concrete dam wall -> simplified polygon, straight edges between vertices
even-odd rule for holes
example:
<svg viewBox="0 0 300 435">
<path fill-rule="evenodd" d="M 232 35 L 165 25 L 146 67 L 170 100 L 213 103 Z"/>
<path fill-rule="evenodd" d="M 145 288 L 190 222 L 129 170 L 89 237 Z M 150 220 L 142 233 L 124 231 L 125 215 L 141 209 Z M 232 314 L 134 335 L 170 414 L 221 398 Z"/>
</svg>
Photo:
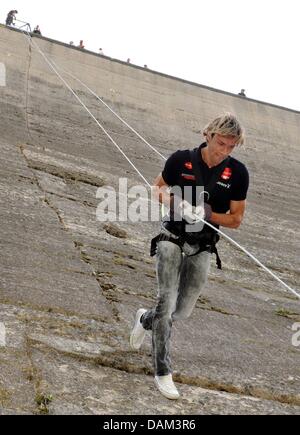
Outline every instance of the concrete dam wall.
<svg viewBox="0 0 300 435">
<path fill-rule="evenodd" d="M 226 240 L 219 242 L 224 271 L 218 271 L 213 258 L 208 284 L 189 320 L 174 323 L 172 339 L 172 357 L 175 381 L 181 390 L 182 398 L 174 404 L 160 396 L 153 384 L 150 335 L 139 352 L 132 352 L 128 342 L 136 309 L 154 307 L 157 293 L 155 261 L 149 257 L 149 240 L 159 232 L 159 223 L 102 223 L 96 220 L 97 188 L 105 186 L 119 187 L 119 178 L 127 178 L 130 187 L 144 182 L 49 66 L 43 57 L 21 32 L 0 26 L 0 109 L 1 123 L 0 210 L 1 214 L 0 293 L 0 414 L 263 414 L 300 414 L 300 349 L 293 329 L 300 320 L 299 301 Z M 246 216 L 241 229 L 224 231 L 244 246 L 291 287 L 299 289 L 299 169 L 300 125 L 299 112 L 243 98 L 84 51 L 44 38 L 34 37 L 34 41 L 50 60 L 54 61 L 64 79 L 150 183 L 163 169 L 164 161 L 126 127 L 77 81 L 64 72 L 70 72 L 88 86 L 166 157 L 176 150 L 196 147 L 203 140 L 201 132 L 206 123 L 221 112 L 234 111 L 246 128 L 248 142 L 233 154 L 248 166 L 251 180 Z"/>
</svg>

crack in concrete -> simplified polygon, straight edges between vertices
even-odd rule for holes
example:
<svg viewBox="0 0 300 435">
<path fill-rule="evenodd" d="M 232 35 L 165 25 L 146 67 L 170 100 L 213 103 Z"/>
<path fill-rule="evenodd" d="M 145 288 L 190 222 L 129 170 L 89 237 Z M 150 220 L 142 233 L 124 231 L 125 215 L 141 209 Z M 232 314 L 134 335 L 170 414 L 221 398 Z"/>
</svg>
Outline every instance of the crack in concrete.
<svg viewBox="0 0 300 435">
<path fill-rule="evenodd" d="M 195 308 L 197 308 L 205 311 L 209 311 L 224 315 L 229 316 L 234 316 L 240 318 L 242 317 L 238 314 L 229 312 L 224 309 L 215 307 L 213 306 L 209 306 L 207 307 L 203 306 L 199 306 Z"/>
<path fill-rule="evenodd" d="M 87 264 L 91 267 L 93 271 L 93 275 L 95 278 L 98 284 L 100 289 L 106 300 L 111 307 L 114 318 L 116 322 L 120 322 L 121 320 L 119 312 L 114 302 L 116 302 L 110 298 L 105 290 L 101 285 L 101 283 L 98 277 L 97 273 L 91 264 L 91 260 L 86 254 L 84 250 L 84 245 L 80 246 L 75 240 L 74 244 L 76 250 L 77 249 L 80 253 L 80 258 Z"/>
<path fill-rule="evenodd" d="M 83 315 L 79 313 L 67 310 L 54 308 L 50 307 L 44 307 L 23 302 L 6 299 L 0 299 L 0 304 L 9 306 L 14 307 L 18 307 L 22 309 L 29 309 L 37 312 L 44 313 L 61 315 L 67 317 L 71 318 L 75 317 L 79 319 L 86 320 L 93 320 L 98 321 L 105 324 L 111 324 L 111 318 L 104 317 L 93 315 L 92 316 L 88 315 Z"/>
<path fill-rule="evenodd" d="M 217 392 L 223 392 L 236 395 L 250 397 L 257 399 L 271 401 L 289 405 L 300 406 L 300 395 L 284 394 L 273 391 L 268 391 L 267 389 L 253 385 L 237 386 L 227 383 L 212 380 L 208 378 L 188 376 L 180 373 L 174 372 L 173 377 L 174 381 L 178 383 L 201 388 Z M 155 376 L 152 367 L 141 366 L 125 361 L 129 351 L 105 352 L 98 356 L 86 355 L 79 353 L 64 351 L 52 347 L 30 337 L 31 345 L 39 344 L 39 350 L 50 351 L 73 358 L 80 362 L 90 362 L 98 366 L 110 368 L 131 374 L 141 374 L 149 376 Z"/>
<path fill-rule="evenodd" d="M 88 207 L 96 209 L 96 205 L 95 205 L 90 202 L 86 201 L 82 201 L 77 198 L 74 198 L 70 196 L 66 195 L 59 194 L 55 192 L 54 192 L 44 189 L 44 192 L 48 194 L 59 198 L 66 199 L 70 201 L 78 203 Z"/>
<path fill-rule="evenodd" d="M 28 368 L 26 376 L 28 381 L 32 382 L 34 385 L 34 389 L 35 393 L 34 402 L 37 395 L 37 394 L 41 394 L 41 387 L 42 379 L 41 374 L 38 369 L 34 364 L 33 361 L 30 343 L 29 337 L 28 336 L 26 332 L 25 337 L 25 350 L 27 358 L 29 362 L 29 368 Z M 37 408 L 34 413 L 38 414 L 40 412 Z"/>
<path fill-rule="evenodd" d="M 65 170 L 63 172 L 62 168 L 60 173 L 58 169 L 53 166 L 52 169 L 50 167 L 44 166 L 43 167 L 42 163 L 39 164 L 30 160 L 28 160 L 28 166 L 30 169 L 35 170 L 60 178 L 64 180 L 71 180 L 75 182 L 81 182 L 90 186 L 95 187 L 103 187 L 105 184 L 104 180 L 94 181 L 88 179 L 89 177 L 88 175 L 83 173 L 83 174 L 71 172 L 70 173 Z M 85 177 L 87 178 L 82 178 Z"/>
<path fill-rule="evenodd" d="M 9 406 L 11 403 L 10 404 L 11 398 L 11 396 L 10 392 L 0 386 L 0 406 L 5 407 Z"/>
<path fill-rule="evenodd" d="M 300 395 L 284 394 L 278 393 L 270 391 L 264 388 L 253 386 L 255 385 L 236 386 L 232 384 L 222 383 L 205 378 L 199 377 L 192 377 L 184 375 L 179 373 L 174 373 L 174 381 L 192 386 L 196 386 L 210 390 L 252 397 L 258 399 L 267 400 L 277 402 L 284 404 L 300 406 Z"/>
<path fill-rule="evenodd" d="M 25 160 L 29 168 L 32 170 L 34 179 L 35 179 L 37 185 L 41 191 L 44 195 L 44 201 L 50 208 L 50 209 L 54 211 L 60 223 L 65 231 L 70 234 L 75 248 L 75 250 L 79 251 L 81 261 L 88 265 L 91 269 L 91 273 L 95 278 L 102 294 L 103 294 L 107 301 L 110 306 L 111 306 L 113 315 L 116 322 L 120 322 L 120 317 L 119 312 L 113 301 L 107 298 L 97 278 L 96 272 L 92 266 L 90 260 L 86 258 L 83 248 L 83 246 L 81 246 L 75 241 L 73 239 L 72 235 L 69 230 L 65 223 L 63 218 L 59 210 L 56 206 L 52 204 L 50 200 L 47 196 L 46 192 L 41 185 L 35 173 L 34 174 L 34 169 L 30 167 L 30 163 L 24 151 L 24 145 L 20 146 L 21 153 Z"/>
<path fill-rule="evenodd" d="M 32 350 L 29 338 L 27 332 L 25 335 L 25 343 L 26 355 L 28 359 L 29 363 L 29 367 L 27 373 L 27 380 L 34 384 L 34 391 L 35 393 L 34 398 L 35 408 L 32 413 L 36 415 L 39 414 L 44 415 L 49 414 L 49 410 L 47 405 L 49 404 L 49 398 L 52 397 L 49 393 L 49 388 L 47 384 L 43 379 L 41 371 L 33 362 Z"/>
</svg>

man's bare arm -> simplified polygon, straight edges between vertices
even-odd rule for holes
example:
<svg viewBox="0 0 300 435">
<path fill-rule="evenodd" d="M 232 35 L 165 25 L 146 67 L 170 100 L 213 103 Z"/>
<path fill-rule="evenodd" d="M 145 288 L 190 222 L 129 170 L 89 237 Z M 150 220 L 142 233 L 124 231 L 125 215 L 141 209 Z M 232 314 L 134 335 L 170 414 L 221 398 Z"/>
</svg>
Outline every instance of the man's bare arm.
<svg viewBox="0 0 300 435">
<path fill-rule="evenodd" d="M 244 215 L 246 207 L 246 200 L 244 201 L 231 201 L 230 206 L 230 213 L 226 214 L 212 213 L 211 220 L 212 223 L 225 227 L 235 229 L 239 228 L 243 220 Z"/>
</svg>

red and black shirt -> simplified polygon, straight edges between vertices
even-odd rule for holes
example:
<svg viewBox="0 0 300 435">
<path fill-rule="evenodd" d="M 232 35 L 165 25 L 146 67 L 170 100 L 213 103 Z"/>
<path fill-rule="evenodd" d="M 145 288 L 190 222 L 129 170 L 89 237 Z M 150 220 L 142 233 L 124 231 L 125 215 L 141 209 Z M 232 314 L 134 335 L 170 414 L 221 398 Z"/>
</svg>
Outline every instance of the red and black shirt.
<svg viewBox="0 0 300 435">
<path fill-rule="evenodd" d="M 219 213 L 227 213 L 230 209 L 230 201 L 242 201 L 246 199 L 249 186 L 249 174 L 245 165 L 231 156 L 225 168 L 222 172 L 210 197 L 206 202 L 210 204 L 214 212 Z M 172 187 L 179 186 L 183 191 L 184 186 L 192 186 L 193 190 L 193 198 L 192 203 L 196 206 L 196 178 L 194 174 L 191 159 L 190 150 L 179 150 L 170 156 L 165 165 L 162 176 L 166 184 Z M 211 168 L 208 167 L 201 157 L 201 149 L 208 144 L 202 144 L 199 149 L 199 164 L 205 186 L 208 185 L 211 178 L 216 171 L 220 172 L 220 167 L 222 163 L 218 166 Z"/>
</svg>

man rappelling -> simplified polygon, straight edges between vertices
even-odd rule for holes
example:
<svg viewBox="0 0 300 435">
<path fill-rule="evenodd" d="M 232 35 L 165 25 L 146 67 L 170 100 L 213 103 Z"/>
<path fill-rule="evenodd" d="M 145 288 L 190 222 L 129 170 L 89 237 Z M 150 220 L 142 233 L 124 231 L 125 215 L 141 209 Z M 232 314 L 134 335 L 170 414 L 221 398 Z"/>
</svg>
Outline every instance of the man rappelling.
<svg viewBox="0 0 300 435">
<path fill-rule="evenodd" d="M 216 231 L 203 222 L 206 221 L 216 228 L 220 226 L 235 229 L 241 225 L 245 213 L 247 192 L 249 185 L 249 175 L 246 166 L 231 156 L 235 148 L 244 143 L 245 133 L 237 118 L 230 113 L 216 118 L 202 132 L 207 141 L 194 150 L 180 150 L 170 156 L 162 173 L 155 180 L 154 187 L 159 188 L 158 200 L 171 209 L 167 217 L 163 219 L 160 234 L 152 240 L 151 255 L 157 255 L 156 266 L 158 285 L 158 295 L 156 307 L 150 310 L 141 309 L 137 312 L 130 340 L 131 347 L 135 350 L 140 349 L 147 331 L 152 331 L 152 353 L 156 386 L 163 395 L 170 399 L 178 399 L 180 395 L 173 381 L 170 354 L 170 340 L 173 321 L 186 319 L 190 316 L 207 281 L 212 253 L 216 254 L 218 267 L 221 268 L 221 262 L 216 247 L 219 237 Z M 186 197 L 183 188 L 190 188 L 191 194 Z M 201 185 L 203 189 L 201 196 L 196 193 Z"/>
</svg>

